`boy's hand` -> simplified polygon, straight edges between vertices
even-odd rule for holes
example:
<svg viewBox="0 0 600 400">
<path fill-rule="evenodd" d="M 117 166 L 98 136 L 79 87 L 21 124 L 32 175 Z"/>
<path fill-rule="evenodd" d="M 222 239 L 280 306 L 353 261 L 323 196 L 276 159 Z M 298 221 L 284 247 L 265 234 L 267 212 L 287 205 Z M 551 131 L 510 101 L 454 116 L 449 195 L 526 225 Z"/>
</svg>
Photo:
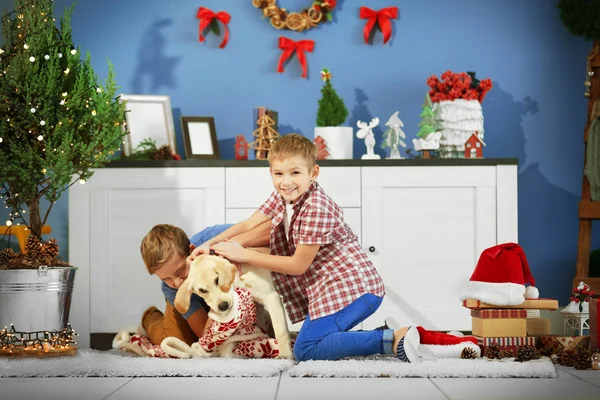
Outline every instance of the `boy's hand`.
<svg viewBox="0 0 600 400">
<path fill-rule="evenodd" d="M 216 244 L 211 246 L 211 250 L 214 250 L 217 255 L 222 256 L 230 261 L 235 262 L 245 262 L 246 258 L 247 250 L 238 243 L 234 241 L 226 240 L 227 241 L 220 242 Z"/>
<path fill-rule="evenodd" d="M 194 249 L 191 253 L 186 259 L 186 264 L 189 266 L 193 260 L 202 254 L 209 254 L 210 252 L 210 245 L 206 242 L 199 246 Z"/>
</svg>

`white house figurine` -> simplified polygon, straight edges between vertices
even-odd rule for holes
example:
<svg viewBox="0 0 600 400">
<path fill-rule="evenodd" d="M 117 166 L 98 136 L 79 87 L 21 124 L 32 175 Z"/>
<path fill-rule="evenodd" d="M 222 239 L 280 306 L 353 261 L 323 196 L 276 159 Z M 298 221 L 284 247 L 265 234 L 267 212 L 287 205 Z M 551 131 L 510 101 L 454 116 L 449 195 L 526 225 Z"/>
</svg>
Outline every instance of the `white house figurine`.
<svg viewBox="0 0 600 400">
<path fill-rule="evenodd" d="M 367 153 L 362 156 L 361 159 L 380 159 L 381 157 L 377 154 L 374 153 L 374 147 L 376 143 L 374 134 L 371 130 L 379 124 L 379 120 L 376 116 L 368 124 L 359 120 L 356 125 L 360 128 L 356 135 L 360 139 L 364 139 L 367 151 Z"/>
</svg>

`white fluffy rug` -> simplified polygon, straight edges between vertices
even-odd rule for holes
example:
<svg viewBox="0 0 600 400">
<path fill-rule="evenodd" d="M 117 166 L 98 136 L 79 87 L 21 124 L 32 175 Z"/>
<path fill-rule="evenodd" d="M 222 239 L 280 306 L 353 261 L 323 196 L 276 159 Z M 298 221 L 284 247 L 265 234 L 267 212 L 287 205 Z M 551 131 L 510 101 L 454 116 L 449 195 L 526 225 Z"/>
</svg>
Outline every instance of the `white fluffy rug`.
<svg viewBox="0 0 600 400">
<path fill-rule="evenodd" d="M 295 364 L 290 360 L 251 359 L 236 360 L 216 358 L 212 359 L 163 359 L 148 357 L 140 357 L 117 351 L 79 350 L 75 356 L 67 357 L 34 358 L 24 359 L 0 359 L 0 377 L 132 377 L 179 376 L 190 377 L 194 376 L 211 377 L 264 377 L 277 376 L 282 371 L 287 370 Z"/>
<path fill-rule="evenodd" d="M 299 363 L 286 372 L 291 376 L 296 377 L 398 377 L 477 378 L 481 377 L 488 378 L 506 378 L 510 377 L 525 378 L 553 378 L 557 376 L 555 368 L 551 361 L 547 358 L 526 362 L 515 362 L 513 358 L 509 358 L 501 360 L 490 360 L 486 358 L 472 359 L 453 359 L 447 358 L 425 361 L 419 364 L 415 364 L 398 362 L 395 358 L 382 356 L 376 358 L 350 359 L 339 361 L 310 361 Z"/>
<path fill-rule="evenodd" d="M 376 357 L 335 361 L 311 361 L 298 363 L 288 360 L 259 359 L 255 360 L 225 359 L 163 359 L 138 357 L 121 352 L 113 351 L 104 352 L 91 350 L 80 350 L 76 356 L 41 359 L 0 359 L 0 377 L 164 377 L 168 376 L 237 377 L 262 377 L 277 376 L 281 371 L 295 377 L 487 377 L 491 378 L 502 377 L 551 378 L 556 377 L 555 367 L 548 358 L 524 363 L 515 362 L 510 359 L 498 360 L 476 359 L 478 360 L 443 359 L 416 364 L 402 363 L 390 357 Z"/>
</svg>

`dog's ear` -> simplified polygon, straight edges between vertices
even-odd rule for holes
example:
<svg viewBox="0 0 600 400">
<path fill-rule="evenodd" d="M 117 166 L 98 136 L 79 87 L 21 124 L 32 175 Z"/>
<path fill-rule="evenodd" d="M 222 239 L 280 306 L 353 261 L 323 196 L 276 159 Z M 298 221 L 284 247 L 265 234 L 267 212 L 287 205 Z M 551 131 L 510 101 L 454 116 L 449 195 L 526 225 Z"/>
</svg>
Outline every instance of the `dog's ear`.
<svg viewBox="0 0 600 400">
<path fill-rule="evenodd" d="M 215 268 L 215 272 L 218 274 L 219 280 L 219 289 L 224 293 L 228 292 L 233 284 L 235 279 L 235 275 L 237 271 L 236 266 L 224 259 L 220 259 Z"/>
<path fill-rule="evenodd" d="M 179 313 L 184 314 L 189 310 L 191 298 L 191 294 L 192 288 L 191 281 L 188 277 L 182 284 L 177 291 L 174 302 L 174 306 Z"/>
</svg>

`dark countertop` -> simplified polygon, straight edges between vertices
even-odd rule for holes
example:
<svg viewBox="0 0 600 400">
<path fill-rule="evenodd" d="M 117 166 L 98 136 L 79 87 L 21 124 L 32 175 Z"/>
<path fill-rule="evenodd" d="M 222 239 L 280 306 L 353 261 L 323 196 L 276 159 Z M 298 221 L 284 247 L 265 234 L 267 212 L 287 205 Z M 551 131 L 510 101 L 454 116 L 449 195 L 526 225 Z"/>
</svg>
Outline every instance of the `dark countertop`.
<svg viewBox="0 0 600 400">
<path fill-rule="evenodd" d="M 518 158 L 466 159 L 437 159 L 401 159 L 363 160 L 359 159 L 337 160 L 319 160 L 318 164 L 323 167 L 328 167 L 332 166 L 343 167 L 400 166 L 483 166 L 508 165 L 518 165 Z M 105 168 L 153 168 L 176 167 L 211 167 L 215 168 L 222 167 L 267 167 L 269 162 L 260 160 L 218 160 L 214 159 L 202 160 L 192 160 L 182 160 L 178 161 L 174 160 L 159 161 L 147 160 L 114 160 L 107 164 Z"/>
</svg>

